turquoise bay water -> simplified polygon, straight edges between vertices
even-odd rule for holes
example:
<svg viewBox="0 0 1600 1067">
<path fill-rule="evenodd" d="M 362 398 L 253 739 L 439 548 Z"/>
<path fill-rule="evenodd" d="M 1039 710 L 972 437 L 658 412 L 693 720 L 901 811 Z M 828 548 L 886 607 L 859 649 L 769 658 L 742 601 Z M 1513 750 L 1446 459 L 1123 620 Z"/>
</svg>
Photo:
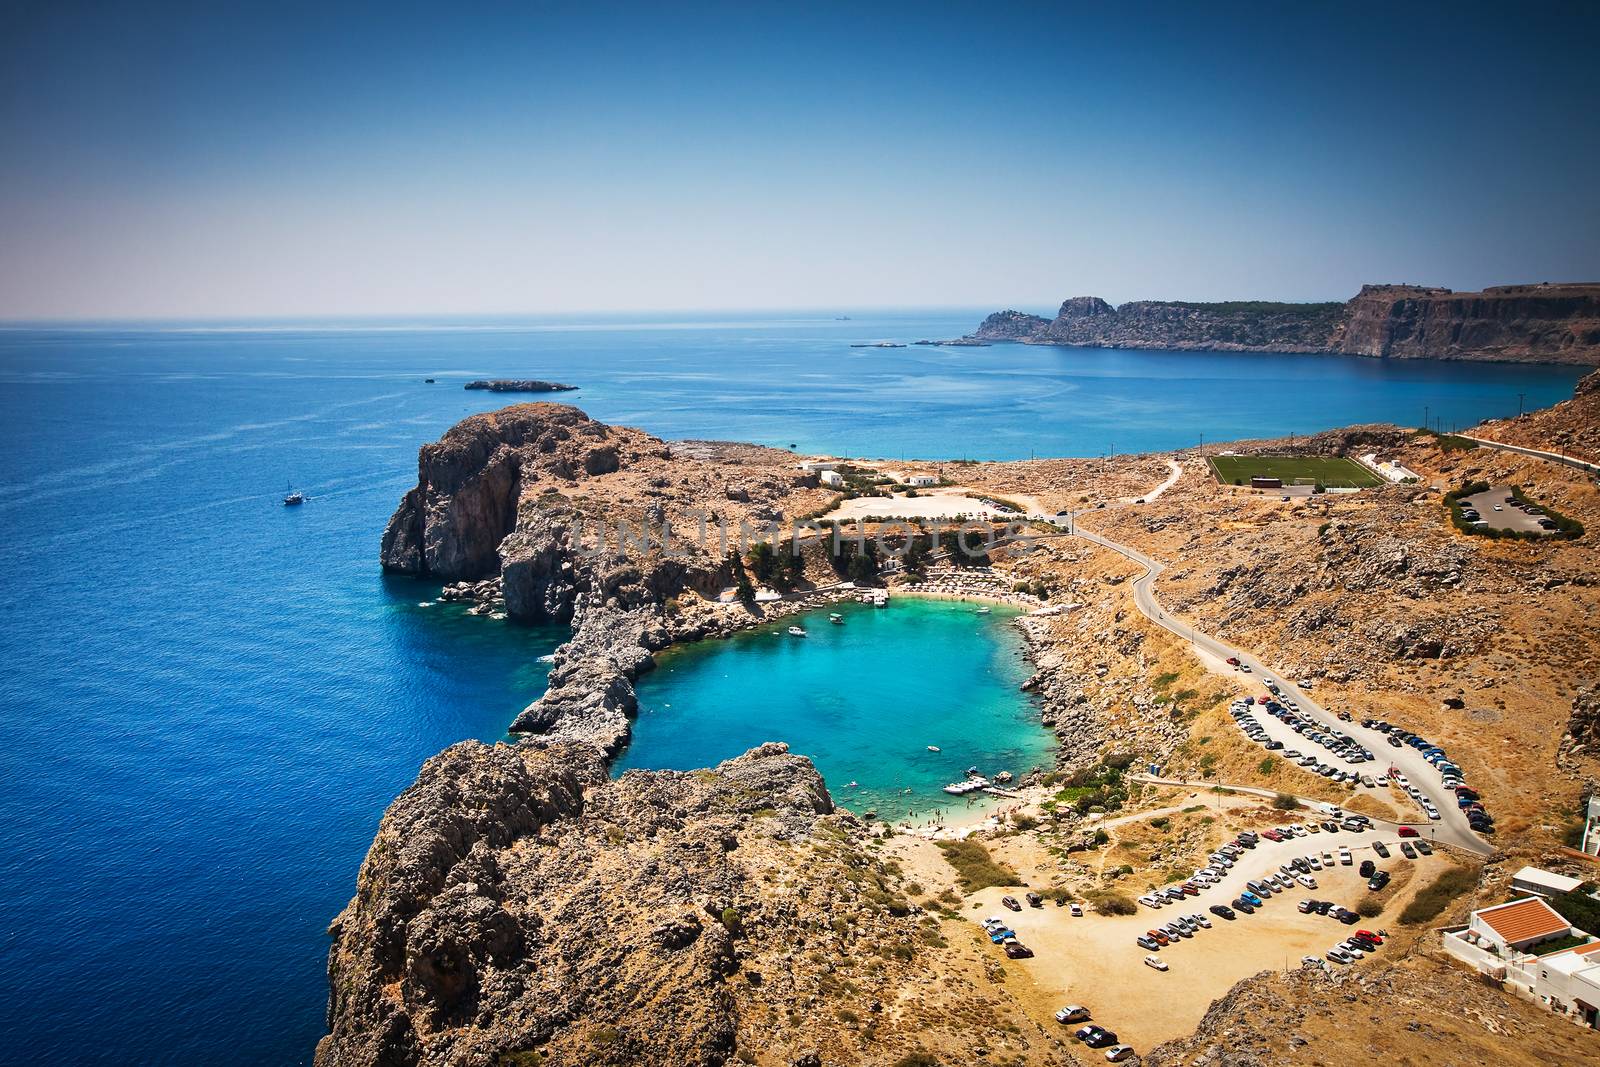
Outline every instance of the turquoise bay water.
<svg viewBox="0 0 1600 1067">
<path fill-rule="evenodd" d="M 1448 424 L 1515 411 L 1519 390 L 1531 407 L 1569 396 L 1577 369 L 1231 354 L 1113 352 L 1001 346 L 983 349 L 849 349 L 850 342 L 956 336 L 980 320 L 978 311 L 814 316 L 324 325 L 221 329 L 191 325 L 0 330 L 0 533 L 8 550 L 6 594 L 0 605 L 0 1025 L 7 1062 L 107 1064 L 305 1064 L 324 1025 L 326 924 L 345 903 L 382 811 L 428 756 L 465 737 L 492 740 L 544 684 L 540 662 L 562 632 L 505 626 L 431 606 L 432 587 L 380 575 L 375 558 L 384 521 L 415 477 L 417 448 L 463 417 L 510 399 L 459 388 L 470 377 L 543 377 L 582 385 L 561 399 L 665 437 L 716 437 L 866 454 L 1007 458 L 1160 448 L 1385 419 L 1418 423 L 1425 403 Z M 906 619 L 904 602 L 808 648 L 753 650 L 752 667 L 800 671 L 781 687 L 756 674 L 729 686 L 744 707 L 753 692 L 792 702 L 845 678 L 838 705 L 790 703 L 741 737 L 733 723 L 658 732 L 651 711 L 628 758 L 649 765 L 700 766 L 775 736 L 815 755 L 836 789 L 856 777 L 885 811 L 897 788 L 920 790 L 975 762 L 990 770 L 1023 741 L 966 725 L 980 702 L 924 701 L 916 729 L 897 729 L 905 687 L 979 654 L 914 655 L 916 633 L 863 640 Z M 885 734 L 850 751 L 831 725 L 861 707 Z M 846 641 L 838 668 L 819 678 L 830 640 Z M 300 510 L 278 503 L 288 481 L 310 495 Z M 959 716 L 961 730 L 934 731 L 935 715 Z M 679 655 L 725 656 L 739 641 Z M 666 670 L 646 681 L 647 694 L 676 676 Z M 941 745 L 945 761 L 924 761 L 926 744 Z"/>
<path fill-rule="evenodd" d="M 826 779 L 836 802 L 858 813 L 874 809 L 882 819 L 926 821 L 934 808 L 962 809 L 969 803 L 941 792 L 973 765 L 985 774 L 1053 766 L 1054 737 L 1040 725 L 1037 709 L 1018 687 L 1030 675 L 1019 636 L 1010 627 L 1016 611 L 998 608 L 982 616 L 971 603 L 902 597 L 882 609 L 857 604 L 839 608 L 844 624 L 830 624 L 827 611 L 802 616 L 807 638 L 788 636 L 789 618 L 739 635 L 668 652 L 638 686 L 640 711 L 631 745 L 619 761 L 618 772 L 633 767 L 690 769 L 733 756 L 767 740 L 784 740 L 796 752 L 811 757 Z"/>
</svg>

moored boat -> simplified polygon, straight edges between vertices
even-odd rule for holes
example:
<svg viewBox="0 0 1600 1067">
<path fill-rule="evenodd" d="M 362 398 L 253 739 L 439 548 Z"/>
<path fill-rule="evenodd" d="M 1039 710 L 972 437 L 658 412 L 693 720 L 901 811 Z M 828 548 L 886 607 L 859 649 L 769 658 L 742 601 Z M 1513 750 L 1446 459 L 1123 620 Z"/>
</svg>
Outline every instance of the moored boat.
<svg viewBox="0 0 1600 1067">
<path fill-rule="evenodd" d="M 803 627 L 796 625 L 791 625 L 786 632 L 791 636 L 800 637 L 806 637 L 807 633 Z"/>
</svg>

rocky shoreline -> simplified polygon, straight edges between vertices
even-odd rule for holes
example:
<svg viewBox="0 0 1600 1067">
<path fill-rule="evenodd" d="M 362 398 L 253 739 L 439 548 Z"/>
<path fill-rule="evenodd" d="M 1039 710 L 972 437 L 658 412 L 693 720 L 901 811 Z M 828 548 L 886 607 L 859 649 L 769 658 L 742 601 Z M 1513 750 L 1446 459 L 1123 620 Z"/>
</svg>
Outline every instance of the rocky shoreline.
<svg viewBox="0 0 1600 1067">
<path fill-rule="evenodd" d="M 1003 341 L 1054 346 L 1198 351 L 1240 351 L 1357 355 L 1401 359 L 1431 359 L 1600 365 L 1600 283 L 1498 286 L 1476 293 L 1459 293 L 1443 288 L 1406 285 L 1366 285 L 1350 301 L 1325 303 L 1136 301 L 1114 306 L 1096 296 L 1073 297 L 1062 304 L 1054 320 L 1009 309 L 989 315 L 965 341 L 976 343 Z"/>
</svg>

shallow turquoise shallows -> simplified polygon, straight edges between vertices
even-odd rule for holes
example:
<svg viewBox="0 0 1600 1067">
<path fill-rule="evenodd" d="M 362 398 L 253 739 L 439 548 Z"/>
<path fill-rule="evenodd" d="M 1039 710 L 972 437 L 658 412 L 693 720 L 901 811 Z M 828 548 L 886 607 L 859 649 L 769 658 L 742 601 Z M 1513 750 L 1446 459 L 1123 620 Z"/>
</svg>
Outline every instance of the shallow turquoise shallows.
<svg viewBox="0 0 1600 1067">
<path fill-rule="evenodd" d="M 789 636 L 790 618 L 723 640 L 704 642 L 665 654 L 638 687 L 641 708 L 631 744 L 617 766 L 684 769 L 708 766 L 766 741 L 786 741 L 792 750 L 811 757 L 825 777 L 836 802 L 858 813 L 873 810 L 883 819 L 925 822 L 939 809 L 964 809 L 970 802 L 944 794 L 942 786 L 962 779 L 970 766 L 990 776 L 1006 769 L 1016 774 L 1053 763 L 1054 738 L 1040 723 L 1038 710 L 1019 687 L 1029 674 L 1019 638 L 1010 624 L 1016 612 L 998 608 L 984 615 L 971 603 L 902 597 L 881 609 L 852 604 L 839 610 L 844 623 L 831 624 L 825 611 L 801 617 L 807 637 Z"/>
</svg>

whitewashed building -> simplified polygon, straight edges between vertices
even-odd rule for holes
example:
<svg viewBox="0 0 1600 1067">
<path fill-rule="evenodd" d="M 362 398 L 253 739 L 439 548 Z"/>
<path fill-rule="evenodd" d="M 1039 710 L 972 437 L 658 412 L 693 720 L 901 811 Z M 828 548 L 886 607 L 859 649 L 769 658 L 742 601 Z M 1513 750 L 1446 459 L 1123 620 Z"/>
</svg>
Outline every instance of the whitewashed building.
<svg viewBox="0 0 1600 1067">
<path fill-rule="evenodd" d="M 934 475 L 922 474 L 910 475 L 906 480 L 907 484 L 914 488 L 921 488 L 932 487 L 938 484 L 938 479 Z"/>
<path fill-rule="evenodd" d="M 1572 926 L 1541 897 L 1531 896 L 1473 912 L 1469 925 L 1442 930 L 1442 945 L 1448 954 L 1467 963 L 1509 991 L 1540 1004 L 1589 1028 L 1600 1028 L 1600 943 Z M 1569 939 L 1583 937 L 1588 943 L 1573 945 Z"/>
<path fill-rule="evenodd" d="M 819 479 L 822 485 L 834 488 L 842 487 L 844 483 L 844 477 L 836 471 L 831 469 L 819 471 Z"/>
<path fill-rule="evenodd" d="M 1531 866 L 1526 866 L 1512 876 L 1512 886 L 1516 890 L 1548 898 L 1575 891 L 1583 884 L 1582 879 L 1558 874 Z"/>
</svg>

